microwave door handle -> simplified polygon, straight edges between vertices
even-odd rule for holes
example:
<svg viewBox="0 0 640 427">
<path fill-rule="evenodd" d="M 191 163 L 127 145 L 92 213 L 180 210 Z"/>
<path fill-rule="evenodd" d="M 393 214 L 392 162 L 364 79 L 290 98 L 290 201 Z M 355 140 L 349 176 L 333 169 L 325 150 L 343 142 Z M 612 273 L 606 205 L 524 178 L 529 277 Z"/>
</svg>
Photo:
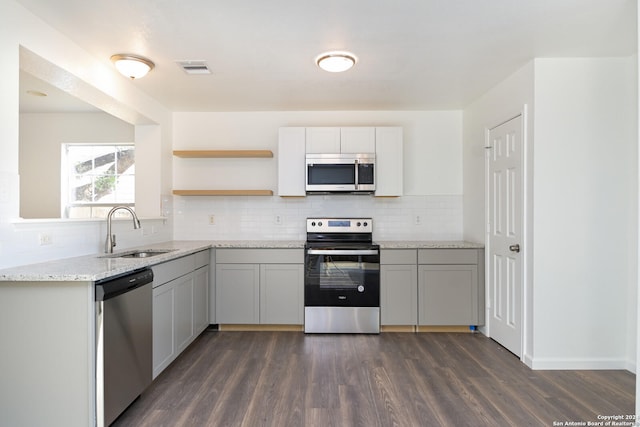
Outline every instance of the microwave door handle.
<svg viewBox="0 0 640 427">
<path fill-rule="evenodd" d="M 322 250 L 318 249 L 308 249 L 307 253 L 311 255 L 378 255 L 379 251 L 374 249 L 375 250 L 338 250 L 326 249 Z"/>
<path fill-rule="evenodd" d="M 358 159 L 355 159 L 355 163 L 354 170 L 355 168 L 354 190 L 358 190 L 359 180 L 359 172 Z"/>
</svg>

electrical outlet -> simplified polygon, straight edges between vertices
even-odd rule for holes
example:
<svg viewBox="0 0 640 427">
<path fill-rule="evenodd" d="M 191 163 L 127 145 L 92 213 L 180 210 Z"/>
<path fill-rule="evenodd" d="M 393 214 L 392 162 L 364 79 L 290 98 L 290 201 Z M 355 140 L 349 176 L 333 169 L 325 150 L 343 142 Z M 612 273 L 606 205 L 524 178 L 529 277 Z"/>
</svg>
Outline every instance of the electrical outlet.
<svg viewBox="0 0 640 427">
<path fill-rule="evenodd" d="M 416 215 L 414 221 L 415 225 L 420 225 L 422 222 L 421 217 L 420 215 Z"/>
<path fill-rule="evenodd" d="M 275 218 L 275 224 L 278 225 L 282 225 L 282 216 L 280 215 L 276 215 Z"/>
<path fill-rule="evenodd" d="M 143 236 L 148 236 L 157 233 L 155 226 L 146 226 L 142 228 L 142 232 Z"/>
<path fill-rule="evenodd" d="M 215 216 L 213 215 L 209 215 L 209 225 L 215 225 Z"/>
<path fill-rule="evenodd" d="M 39 244 L 42 245 L 48 245 L 52 244 L 52 238 L 50 234 L 42 233 L 38 235 L 39 240 Z"/>
</svg>

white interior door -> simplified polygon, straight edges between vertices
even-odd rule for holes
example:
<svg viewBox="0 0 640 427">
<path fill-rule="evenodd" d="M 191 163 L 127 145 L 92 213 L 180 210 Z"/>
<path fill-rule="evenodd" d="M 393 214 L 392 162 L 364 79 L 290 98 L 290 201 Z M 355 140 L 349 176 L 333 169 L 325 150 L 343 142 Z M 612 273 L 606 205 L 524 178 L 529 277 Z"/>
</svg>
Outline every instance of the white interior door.
<svg viewBox="0 0 640 427">
<path fill-rule="evenodd" d="M 520 358 L 522 354 L 523 319 L 522 310 L 523 281 L 522 275 L 523 198 L 522 177 L 523 142 L 522 116 L 518 116 L 490 130 L 489 135 L 490 154 L 489 159 L 489 222 L 488 226 L 489 258 L 489 332 L 491 337 Z"/>
</svg>

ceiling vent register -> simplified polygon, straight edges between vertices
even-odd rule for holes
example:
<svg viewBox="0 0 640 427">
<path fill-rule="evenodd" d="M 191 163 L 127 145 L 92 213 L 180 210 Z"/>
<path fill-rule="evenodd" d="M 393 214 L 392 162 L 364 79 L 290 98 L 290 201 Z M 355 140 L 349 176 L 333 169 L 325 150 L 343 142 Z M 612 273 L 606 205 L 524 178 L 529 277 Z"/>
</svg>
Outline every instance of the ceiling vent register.
<svg viewBox="0 0 640 427">
<path fill-rule="evenodd" d="M 188 74 L 212 74 L 208 66 L 205 61 L 199 60 L 186 60 L 184 61 L 177 61 L 177 64 Z"/>
</svg>

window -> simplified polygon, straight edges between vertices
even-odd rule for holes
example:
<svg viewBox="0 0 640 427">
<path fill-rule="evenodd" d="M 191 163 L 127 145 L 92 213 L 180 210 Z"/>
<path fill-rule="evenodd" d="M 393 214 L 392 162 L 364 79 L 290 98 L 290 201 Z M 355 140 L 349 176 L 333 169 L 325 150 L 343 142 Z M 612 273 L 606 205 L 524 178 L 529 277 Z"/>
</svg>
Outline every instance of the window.
<svg viewBox="0 0 640 427">
<path fill-rule="evenodd" d="M 104 218 L 112 207 L 117 205 L 134 206 L 135 198 L 135 148 L 133 143 L 126 144 L 64 144 L 62 158 L 62 196 L 63 218 Z"/>
</svg>

